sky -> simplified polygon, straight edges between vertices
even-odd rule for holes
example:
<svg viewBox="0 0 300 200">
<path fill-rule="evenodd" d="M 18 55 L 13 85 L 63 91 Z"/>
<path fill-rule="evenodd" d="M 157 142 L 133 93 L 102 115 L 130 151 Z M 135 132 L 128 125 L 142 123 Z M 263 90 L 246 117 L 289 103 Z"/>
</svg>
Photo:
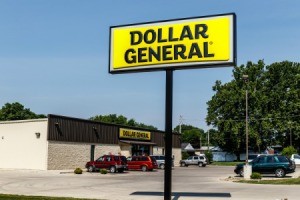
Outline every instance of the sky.
<svg viewBox="0 0 300 200">
<path fill-rule="evenodd" d="M 96 115 L 118 114 L 145 124 L 152 125 L 161 130 L 165 129 L 165 71 L 121 74 L 108 74 L 109 44 L 109 32 L 110 26 L 183 18 L 230 13 L 235 13 L 237 20 L 237 66 L 245 64 L 249 61 L 255 62 L 262 59 L 268 64 L 285 60 L 300 62 L 300 0 L 257 0 L 245 1 L 229 0 L 225 1 L 215 0 L 206 1 L 200 0 L 181 1 L 177 0 L 153 0 L 149 1 L 133 0 L 116 0 L 112 1 L 90 0 L 0 0 L 0 108 L 6 103 L 18 102 L 38 114 L 53 114 L 86 119 Z M 232 80 L 232 67 L 185 70 L 174 71 L 173 84 L 173 127 L 179 125 L 181 115 L 184 124 L 188 124 L 207 130 L 205 119 L 207 112 L 207 103 L 214 94 L 212 87 L 217 80 L 221 80 L 223 84 Z"/>
</svg>

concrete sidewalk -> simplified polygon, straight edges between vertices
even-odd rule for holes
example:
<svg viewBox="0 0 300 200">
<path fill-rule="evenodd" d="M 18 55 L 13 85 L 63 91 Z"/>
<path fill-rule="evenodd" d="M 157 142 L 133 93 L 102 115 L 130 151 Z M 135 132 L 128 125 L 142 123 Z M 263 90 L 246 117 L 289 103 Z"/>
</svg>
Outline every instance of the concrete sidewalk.
<svg viewBox="0 0 300 200">
<path fill-rule="evenodd" d="M 296 178 L 300 177 L 300 165 L 296 165 L 296 171 L 290 175 L 292 175 L 292 178 Z"/>
</svg>

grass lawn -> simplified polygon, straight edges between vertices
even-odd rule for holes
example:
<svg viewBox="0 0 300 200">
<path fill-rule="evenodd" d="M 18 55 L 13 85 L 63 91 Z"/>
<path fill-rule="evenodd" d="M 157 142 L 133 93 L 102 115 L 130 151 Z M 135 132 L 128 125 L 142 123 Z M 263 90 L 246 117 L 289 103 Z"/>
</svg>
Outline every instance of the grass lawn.
<svg viewBox="0 0 300 200">
<path fill-rule="evenodd" d="M 52 197 L 36 196 L 28 196 L 18 195 L 4 194 L 0 194 L 0 200 L 92 200 L 90 199 L 74 198 L 58 197 Z"/>
<path fill-rule="evenodd" d="M 280 179 L 264 180 L 243 180 L 233 181 L 236 182 L 243 183 L 260 184 L 268 184 L 289 185 L 300 185 L 300 178 L 288 178 L 290 179 L 283 178 L 285 179 Z"/>
</svg>

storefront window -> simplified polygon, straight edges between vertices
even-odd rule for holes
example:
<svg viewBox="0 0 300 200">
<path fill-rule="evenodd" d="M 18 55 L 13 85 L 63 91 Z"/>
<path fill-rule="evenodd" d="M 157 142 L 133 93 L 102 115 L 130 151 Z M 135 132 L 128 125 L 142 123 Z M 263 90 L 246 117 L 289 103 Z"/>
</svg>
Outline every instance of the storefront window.
<svg viewBox="0 0 300 200">
<path fill-rule="evenodd" d="M 144 155 L 150 155 L 150 147 L 149 145 L 145 145 L 133 144 L 132 147 L 132 154 L 133 156 Z"/>
</svg>

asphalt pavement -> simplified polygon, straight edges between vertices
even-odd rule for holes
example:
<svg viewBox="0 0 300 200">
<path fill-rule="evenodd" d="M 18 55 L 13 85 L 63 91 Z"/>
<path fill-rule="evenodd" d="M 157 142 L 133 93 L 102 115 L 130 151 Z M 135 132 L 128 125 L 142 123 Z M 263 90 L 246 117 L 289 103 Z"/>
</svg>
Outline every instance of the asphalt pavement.
<svg viewBox="0 0 300 200">
<path fill-rule="evenodd" d="M 163 200 L 164 184 L 164 170 L 158 170 L 151 172 L 131 171 L 123 173 L 109 174 L 92 173 L 86 172 L 80 175 L 76 175 L 71 170 L 63 171 L 49 171 L 27 170 L 2 170 L 0 172 L 0 193 L 10 194 L 69 197 L 102 199 L 113 200 Z M 234 167 L 226 167 L 210 166 L 204 167 L 191 166 L 187 167 L 176 167 L 172 172 L 172 200 L 187 200 L 191 199 L 220 200 L 226 199 L 231 200 L 261 200 L 298 200 L 300 196 L 300 186 L 296 185 L 261 185 L 236 183 L 226 180 L 229 177 L 235 177 L 233 171 Z M 288 177 L 300 177 L 300 170 L 297 169 L 295 174 L 288 174 Z"/>
</svg>

